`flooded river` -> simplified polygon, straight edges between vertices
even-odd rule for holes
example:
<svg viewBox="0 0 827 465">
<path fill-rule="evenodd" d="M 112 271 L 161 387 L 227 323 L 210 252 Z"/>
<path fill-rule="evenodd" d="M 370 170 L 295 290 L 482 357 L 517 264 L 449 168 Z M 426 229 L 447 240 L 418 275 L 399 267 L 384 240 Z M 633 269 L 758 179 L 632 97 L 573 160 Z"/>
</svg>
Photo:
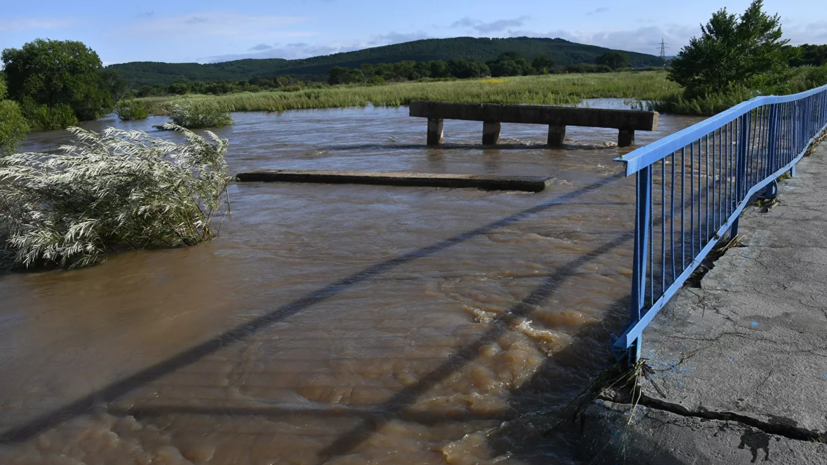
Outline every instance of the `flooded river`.
<svg viewBox="0 0 827 465">
<path fill-rule="evenodd" d="M 569 127 L 566 149 L 547 149 L 544 126 L 502 124 L 502 147 L 482 148 L 480 122 L 445 121 L 445 147 L 425 147 L 425 120 L 409 118 L 405 107 L 235 114 L 236 125 L 216 131 L 230 140 L 230 171 L 265 168 L 379 170 L 445 173 L 547 175 L 554 179 L 547 191 L 536 194 L 443 189 L 344 185 L 262 184 L 234 185 L 231 189 L 232 216 L 225 219 L 217 240 L 190 248 L 122 253 L 90 269 L 0 275 L 0 464 L 379 464 L 570 463 L 574 453 L 567 438 L 546 433 L 554 415 L 609 362 L 608 339 L 625 318 L 630 285 L 634 186 L 612 159 L 634 148 L 615 148 L 616 131 Z M 659 132 L 637 132 L 638 147 L 694 123 L 697 119 L 662 116 Z M 50 151 L 67 140 L 65 132 L 32 133 L 23 150 Z M 84 125 L 96 131 L 111 125 L 146 131 L 166 118 L 124 124 L 112 118 Z"/>
</svg>

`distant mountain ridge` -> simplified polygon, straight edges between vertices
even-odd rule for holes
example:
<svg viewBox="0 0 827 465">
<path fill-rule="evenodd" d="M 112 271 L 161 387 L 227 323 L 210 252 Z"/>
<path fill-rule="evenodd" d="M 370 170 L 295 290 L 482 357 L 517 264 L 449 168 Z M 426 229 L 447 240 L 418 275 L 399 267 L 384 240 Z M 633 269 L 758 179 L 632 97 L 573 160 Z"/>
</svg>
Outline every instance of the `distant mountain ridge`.
<svg viewBox="0 0 827 465">
<path fill-rule="evenodd" d="M 182 80 L 197 81 L 228 81 L 247 80 L 260 77 L 292 76 L 304 80 L 326 80 L 331 68 L 335 66 L 355 68 L 364 63 L 393 63 L 406 60 L 421 61 L 460 59 L 474 59 L 484 62 L 493 60 L 505 52 L 516 52 L 530 59 L 542 54 L 548 55 L 559 65 L 593 63 L 597 57 L 612 49 L 576 43 L 560 39 L 519 37 L 515 38 L 485 38 L 459 37 L 447 39 L 427 39 L 303 59 L 246 59 L 207 64 L 187 63 L 137 62 L 111 65 L 107 67 L 120 71 L 127 80 L 132 88 L 161 84 L 166 85 Z M 631 66 L 661 66 L 661 61 L 657 56 L 633 52 L 627 52 Z"/>
</svg>

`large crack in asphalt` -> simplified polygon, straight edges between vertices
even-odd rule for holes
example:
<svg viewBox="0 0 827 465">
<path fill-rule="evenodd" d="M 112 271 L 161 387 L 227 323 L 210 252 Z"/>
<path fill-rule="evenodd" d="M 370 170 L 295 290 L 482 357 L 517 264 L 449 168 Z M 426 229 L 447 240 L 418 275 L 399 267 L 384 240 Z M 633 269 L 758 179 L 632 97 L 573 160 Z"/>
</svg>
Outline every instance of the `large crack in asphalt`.
<svg viewBox="0 0 827 465">
<path fill-rule="evenodd" d="M 637 404 L 652 409 L 663 411 L 685 417 L 741 423 L 769 434 L 785 437 L 792 440 L 827 443 L 827 431 L 821 432 L 800 427 L 794 420 L 780 417 L 771 417 L 769 422 L 736 412 L 707 410 L 702 408 L 698 410 L 691 410 L 680 404 L 652 397 L 641 393 Z"/>
</svg>

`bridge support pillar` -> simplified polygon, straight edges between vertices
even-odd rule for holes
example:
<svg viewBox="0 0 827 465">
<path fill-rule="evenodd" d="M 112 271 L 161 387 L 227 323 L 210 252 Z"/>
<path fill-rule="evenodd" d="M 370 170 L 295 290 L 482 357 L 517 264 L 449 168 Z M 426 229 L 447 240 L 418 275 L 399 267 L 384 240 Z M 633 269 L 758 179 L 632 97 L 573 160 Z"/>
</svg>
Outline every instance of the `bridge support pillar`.
<svg viewBox="0 0 827 465">
<path fill-rule="evenodd" d="M 635 131 L 627 129 L 620 129 L 618 137 L 618 147 L 624 147 L 629 146 L 633 144 L 635 140 Z"/>
<path fill-rule="evenodd" d="M 500 122 L 492 121 L 484 121 L 483 126 L 483 136 L 482 141 L 483 145 L 495 145 L 499 143 L 500 136 L 501 126 Z"/>
<path fill-rule="evenodd" d="M 443 128 L 443 119 L 429 118 L 428 120 L 427 141 L 427 145 L 431 146 L 434 145 L 440 145 L 443 141 L 443 137 L 444 133 Z"/>
<path fill-rule="evenodd" d="M 564 141 L 566 132 L 566 126 L 559 126 L 549 125 L 548 142 L 548 146 L 560 146 L 564 145 Z"/>
</svg>

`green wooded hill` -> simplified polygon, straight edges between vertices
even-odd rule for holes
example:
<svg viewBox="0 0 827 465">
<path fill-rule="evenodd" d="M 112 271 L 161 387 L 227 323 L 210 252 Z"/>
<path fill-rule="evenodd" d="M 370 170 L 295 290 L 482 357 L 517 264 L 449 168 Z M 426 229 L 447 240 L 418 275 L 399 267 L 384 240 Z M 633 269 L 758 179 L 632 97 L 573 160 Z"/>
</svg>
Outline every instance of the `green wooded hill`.
<svg viewBox="0 0 827 465">
<path fill-rule="evenodd" d="M 133 89 L 144 85 L 169 84 L 182 80 L 197 81 L 223 81 L 246 80 L 261 77 L 291 76 L 299 79 L 323 81 L 327 79 L 330 69 L 335 66 L 357 68 L 363 63 L 394 63 L 406 60 L 421 62 L 434 60 L 473 59 L 484 62 L 496 59 L 503 52 L 516 52 L 529 59 L 544 54 L 550 56 L 558 66 L 582 63 L 594 63 L 595 59 L 611 49 L 571 42 L 561 39 L 533 38 L 483 38 L 462 37 L 447 39 L 429 39 L 365 49 L 357 51 L 294 60 L 276 59 L 248 59 L 208 64 L 184 63 L 133 62 L 108 66 L 121 72 Z M 661 60 L 655 56 L 627 51 L 631 66 L 661 66 Z"/>
</svg>

